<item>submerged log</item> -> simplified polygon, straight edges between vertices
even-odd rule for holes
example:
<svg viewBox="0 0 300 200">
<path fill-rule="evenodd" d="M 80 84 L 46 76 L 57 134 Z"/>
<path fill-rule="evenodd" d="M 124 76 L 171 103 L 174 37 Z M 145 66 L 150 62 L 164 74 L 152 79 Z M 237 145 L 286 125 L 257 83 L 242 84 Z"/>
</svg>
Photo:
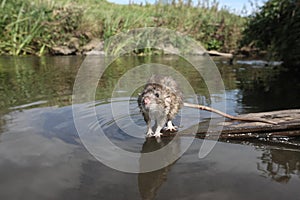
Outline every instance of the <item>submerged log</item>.
<svg viewBox="0 0 300 200">
<path fill-rule="evenodd" d="M 245 118 L 254 118 L 271 120 L 277 123 L 276 125 L 269 124 L 258 122 L 237 122 L 233 120 L 224 122 L 217 125 L 223 126 L 221 133 L 219 138 L 224 139 L 242 139 L 274 137 L 291 137 L 300 136 L 300 109 L 295 109 L 293 110 L 287 110 L 267 112 L 257 113 L 252 113 L 238 116 Z M 220 133 L 216 131 L 206 131 L 202 129 L 195 134 L 199 137 L 207 137 L 205 136 L 212 137 L 216 136 Z"/>
<path fill-rule="evenodd" d="M 198 130 L 198 131 L 194 133 L 195 127 L 190 128 L 179 132 L 180 136 L 196 136 L 197 138 L 218 139 L 249 139 L 268 138 L 291 137 L 300 137 L 300 109 L 295 109 L 291 110 L 285 110 L 268 112 L 254 113 L 240 115 L 237 117 L 246 118 L 253 118 L 257 119 L 272 120 L 278 124 L 271 124 L 260 122 L 246 122 L 242 121 L 230 120 L 225 121 L 220 118 L 214 118 L 210 120 L 202 122 L 196 125 Z M 170 136 L 175 134 L 165 133 L 164 136 Z"/>
</svg>

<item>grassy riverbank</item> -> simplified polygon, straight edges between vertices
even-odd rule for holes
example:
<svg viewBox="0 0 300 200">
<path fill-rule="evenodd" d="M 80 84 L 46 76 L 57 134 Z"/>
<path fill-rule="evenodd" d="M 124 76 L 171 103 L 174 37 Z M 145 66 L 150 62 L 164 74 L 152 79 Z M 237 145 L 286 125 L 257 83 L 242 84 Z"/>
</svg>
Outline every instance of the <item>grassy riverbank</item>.
<svg viewBox="0 0 300 200">
<path fill-rule="evenodd" d="M 61 0 L 0 0 L 0 27 L 2 31 L 0 33 L 0 54 L 16 55 L 31 54 L 44 55 L 42 54 L 54 53 L 53 48 L 59 46 L 66 46 L 75 48 L 77 53 L 81 52 L 84 45 L 94 38 L 99 38 L 105 40 L 118 33 L 127 31 L 135 28 L 150 27 L 163 27 L 178 31 L 195 39 L 200 42 L 209 50 L 217 50 L 227 52 L 237 50 L 239 45 L 246 20 L 239 16 L 230 13 L 228 10 L 219 8 L 217 3 L 212 4 L 207 0 L 200 0 L 197 6 L 192 6 L 188 3 L 173 2 L 168 5 L 159 4 L 153 5 L 148 4 L 144 5 L 120 5 L 109 3 L 104 0 L 77 0 L 73 1 Z"/>
</svg>

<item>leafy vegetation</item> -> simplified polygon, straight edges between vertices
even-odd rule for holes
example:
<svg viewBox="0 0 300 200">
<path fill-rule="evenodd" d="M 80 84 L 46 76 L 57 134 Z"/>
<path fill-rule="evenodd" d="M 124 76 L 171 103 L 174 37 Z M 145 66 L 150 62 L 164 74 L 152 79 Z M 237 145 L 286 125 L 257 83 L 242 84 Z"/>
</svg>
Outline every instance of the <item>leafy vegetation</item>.
<svg viewBox="0 0 300 200">
<path fill-rule="evenodd" d="M 0 53 L 3 54 L 17 55 L 24 54 L 43 54 L 45 50 L 55 45 L 62 44 L 68 40 L 74 35 L 80 24 L 82 16 L 81 10 L 79 7 L 64 5 L 66 6 L 58 6 L 54 4 L 54 2 L 47 1 L 43 2 L 35 2 L 19 0 L 2 0 L 0 7 L 0 27 L 2 31 L 0 33 Z"/>
<path fill-rule="evenodd" d="M 80 49 L 86 43 L 93 38 L 98 38 L 105 40 L 119 33 L 126 32 L 135 28 L 152 27 L 157 27 L 166 28 L 180 32 L 199 41 L 208 49 L 218 50 L 226 52 L 236 50 L 242 37 L 242 32 L 245 22 L 245 18 L 230 13 L 227 9 L 219 8 L 217 2 L 210 3 L 210 0 L 199 0 L 198 5 L 191 6 L 191 0 L 184 3 L 181 1 L 174 1 L 167 4 L 158 3 L 154 5 L 147 4 L 143 5 L 120 5 L 109 3 L 104 0 L 76 0 L 72 1 L 64 0 L 0 0 L 0 27 L 2 31 L 0 33 L 0 54 L 18 55 L 25 54 L 35 54 L 42 55 L 46 53 L 51 53 L 52 48 L 60 45 L 69 46 L 73 45 Z M 71 42 L 75 40 L 75 44 Z"/>
<path fill-rule="evenodd" d="M 269 0 L 265 5 L 261 7 L 259 11 L 250 17 L 249 23 L 245 31 L 245 36 L 243 42 L 245 44 L 257 47 L 269 51 L 271 57 L 277 56 L 279 59 L 283 60 L 286 65 L 291 65 L 291 66 L 300 64 L 300 4 L 298 0 Z"/>
</svg>

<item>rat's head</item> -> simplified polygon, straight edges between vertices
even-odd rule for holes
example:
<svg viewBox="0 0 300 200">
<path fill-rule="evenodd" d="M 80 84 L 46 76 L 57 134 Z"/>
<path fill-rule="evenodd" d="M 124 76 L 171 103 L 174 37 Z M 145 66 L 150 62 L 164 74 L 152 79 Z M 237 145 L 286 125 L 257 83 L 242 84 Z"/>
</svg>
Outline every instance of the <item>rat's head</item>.
<svg viewBox="0 0 300 200">
<path fill-rule="evenodd" d="M 140 96 L 140 102 L 142 107 L 147 110 L 159 110 L 164 109 L 165 101 L 165 96 L 163 93 L 163 88 L 160 84 L 154 83 L 151 83 L 147 84 L 143 91 L 143 92 Z"/>
</svg>

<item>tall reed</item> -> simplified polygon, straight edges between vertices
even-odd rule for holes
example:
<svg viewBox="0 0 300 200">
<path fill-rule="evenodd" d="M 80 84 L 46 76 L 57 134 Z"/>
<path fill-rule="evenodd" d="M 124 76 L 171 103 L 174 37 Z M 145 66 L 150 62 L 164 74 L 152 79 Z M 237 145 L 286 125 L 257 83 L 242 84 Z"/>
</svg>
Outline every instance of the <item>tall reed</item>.
<svg viewBox="0 0 300 200">
<path fill-rule="evenodd" d="M 80 11 L 75 6 L 69 9 L 65 6 L 62 7 L 56 6 L 52 3 L 44 1 L 38 2 L 33 2 L 26 0 L 2 0 L 0 8 L 0 27 L 2 30 L 0 34 L 0 53 L 3 54 L 15 55 L 26 54 L 43 54 L 46 48 L 63 43 L 74 35 L 73 31 L 74 31 L 79 27 L 81 15 Z"/>
</svg>

